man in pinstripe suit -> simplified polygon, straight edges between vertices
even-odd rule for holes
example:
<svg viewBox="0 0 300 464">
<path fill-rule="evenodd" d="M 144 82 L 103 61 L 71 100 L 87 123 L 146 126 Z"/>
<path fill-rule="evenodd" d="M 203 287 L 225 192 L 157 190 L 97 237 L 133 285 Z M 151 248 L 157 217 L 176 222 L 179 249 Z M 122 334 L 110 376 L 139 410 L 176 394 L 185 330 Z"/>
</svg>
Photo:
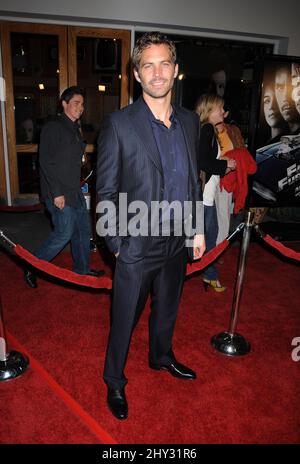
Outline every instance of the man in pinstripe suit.
<svg viewBox="0 0 300 464">
<path fill-rule="evenodd" d="M 131 105 L 108 116 L 104 122 L 98 140 L 97 192 L 98 196 L 98 212 L 103 213 L 106 205 L 111 204 L 116 226 L 109 229 L 105 239 L 110 250 L 116 257 L 112 311 L 112 319 L 104 371 L 104 380 L 108 388 L 107 402 L 112 414 L 119 419 L 127 419 L 128 407 L 124 388 L 127 382 L 124 372 L 132 331 L 143 309 L 151 288 L 152 292 L 152 303 L 149 321 L 149 367 L 156 370 L 165 370 L 175 377 L 182 379 L 196 379 L 196 373 L 176 360 L 172 347 L 172 340 L 186 269 L 187 254 L 186 235 L 183 231 L 179 234 L 177 226 L 185 224 L 190 218 L 194 230 L 192 246 L 193 259 L 200 258 L 205 250 L 203 231 L 203 211 L 201 187 L 197 176 L 198 120 L 196 114 L 171 104 L 171 92 L 178 70 L 175 45 L 166 36 L 158 32 L 151 32 L 143 35 L 138 41 L 133 52 L 134 77 L 142 86 L 142 96 Z M 170 212 L 169 233 L 164 233 L 164 227 L 167 220 L 163 209 L 156 218 L 157 226 L 153 234 L 154 213 L 150 206 L 163 201 L 167 204 L 174 202 L 183 210 L 186 201 L 192 205 L 188 215 L 184 213 L 180 218 Z M 139 219 L 143 226 L 140 234 L 133 233 L 134 209 L 137 201 L 146 208 L 140 207 Z M 125 196 L 128 206 L 127 214 L 120 202 L 120 195 Z M 127 218 L 128 226 L 124 232 L 124 213 Z"/>
</svg>

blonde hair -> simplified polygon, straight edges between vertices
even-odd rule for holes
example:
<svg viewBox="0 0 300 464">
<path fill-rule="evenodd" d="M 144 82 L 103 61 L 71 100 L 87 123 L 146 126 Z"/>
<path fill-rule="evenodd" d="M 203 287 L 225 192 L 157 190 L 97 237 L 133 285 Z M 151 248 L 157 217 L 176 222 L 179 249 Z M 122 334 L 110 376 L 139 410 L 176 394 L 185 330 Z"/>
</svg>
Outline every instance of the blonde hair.
<svg viewBox="0 0 300 464">
<path fill-rule="evenodd" d="M 199 115 L 201 124 L 202 123 L 204 123 L 208 121 L 209 115 L 213 109 L 214 109 L 219 106 L 224 106 L 224 100 L 221 96 L 214 94 L 204 94 L 198 99 L 195 110 L 198 115 Z"/>
</svg>

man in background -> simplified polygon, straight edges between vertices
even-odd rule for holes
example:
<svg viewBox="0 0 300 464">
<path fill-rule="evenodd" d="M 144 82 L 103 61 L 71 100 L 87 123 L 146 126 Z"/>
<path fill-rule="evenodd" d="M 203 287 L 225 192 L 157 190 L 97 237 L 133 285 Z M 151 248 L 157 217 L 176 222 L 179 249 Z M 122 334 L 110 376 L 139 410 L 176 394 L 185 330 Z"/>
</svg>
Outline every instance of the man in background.
<svg viewBox="0 0 300 464">
<path fill-rule="evenodd" d="M 62 94 L 60 100 L 64 112 L 55 119 L 45 124 L 41 133 L 39 152 L 41 192 L 41 199 L 45 202 L 47 209 L 51 216 L 53 228 L 48 237 L 34 254 L 39 258 L 46 261 L 51 261 L 70 242 L 74 264 L 73 271 L 79 274 L 97 276 L 103 275 L 103 271 L 90 270 L 90 240 L 91 236 L 90 221 L 85 199 L 81 189 L 80 180 L 81 167 L 85 146 L 80 130 L 79 121 L 84 110 L 84 93 L 81 88 L 73 86 L 66 89 Z M 36 274 L 27 268 L 24 275 L 27 283 L 32 289 L 37 287 Z"/>
</svg>

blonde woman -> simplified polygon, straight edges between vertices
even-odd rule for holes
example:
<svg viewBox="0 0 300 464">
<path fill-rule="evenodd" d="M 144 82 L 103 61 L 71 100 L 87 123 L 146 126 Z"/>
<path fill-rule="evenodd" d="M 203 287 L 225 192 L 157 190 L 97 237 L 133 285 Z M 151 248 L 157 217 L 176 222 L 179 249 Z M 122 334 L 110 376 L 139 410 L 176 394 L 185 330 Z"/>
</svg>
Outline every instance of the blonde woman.
<svg viewBox="0 0 300 464">
<path fill-rule="evenodd" d="M 199 154 L 199 167 L 205 174 L 203 197 L 205 222 L 205 229 L 206 251 L 208 251 L 216 246 L 219 230 L 225 237 L 228 235 L 229 227 L 230 208 L 228 207 L 231 202 L 231 194 L 220 192 L 220 177 L 225 176 L 229 172 L 236 169 L 236 161 L 223 155 L 228 151 L 244 143 L 241 137 L 231 136 L 236 139 L 234 143 L 229 135 L 230 130 L 227 130 L 227 126 L 224 122 L 224 101 L 222 97 L 212 94 L 201 95 L 196 107 L 196 111 L 200 118 L 201 128 Z M 213 263 L 205 269 L 203 281 L 206 291 L 209 285 L 217 292 L 223 292 L 226 288 L 222 286 L 218 278 L 218 271 Z M 219 215 L 217 209 L 217 205 L 219 210 Z"/>
</svg>

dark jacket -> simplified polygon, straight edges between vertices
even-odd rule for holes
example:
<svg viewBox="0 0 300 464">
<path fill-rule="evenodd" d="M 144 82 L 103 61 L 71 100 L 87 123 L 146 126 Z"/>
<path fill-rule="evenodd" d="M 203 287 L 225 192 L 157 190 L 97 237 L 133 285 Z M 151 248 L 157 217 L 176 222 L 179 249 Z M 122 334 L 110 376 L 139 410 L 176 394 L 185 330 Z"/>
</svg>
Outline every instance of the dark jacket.
<svg viewBox="0 0 300 464">
<path fill-rule="evenodd" d="M 213 125 L 209 123 L 204 123 L 201 128 L 199 148 L 199 169 L 205 172 L 205 182 L 207 183 L 211 176 L 212 175 L 219 175 L 222 177 L 224 176 L 227 168 L 227 161 L 217 159 L 218 151 L 218 145 Z"/>
<path fill-rule="evenodd" d="M 163 201 L 164 179 L 160 156 L 157 148 L 150 121 L 141 96 L 137 101 L 123 109 L 111 114 L 105 119 L 98 139 L 97 186 L 98 200 L 102 202 L 108 200 L 116 204 L 117 225 L 120 218 L 118 207 L 119 193 L 127 193 L 127 204 L 137 200 L 143 201 L 150 211 L 152 201 Z M 197 172 L 198 134 L 198 117 L 193 113 L 180 107 L 176 107 L 176 115 L 181 124 L 187 148 L 189 167 L 188 198 L 193 205 L 192 219 L 196 214 L 196 207 L 203 208 L 201 187 Z M 123 237 L 116 231 L 106 238 L 107 245 L 114 254 L 120 250 L 120 254 L 128 262 L 140 259 L 145 255 L 151 243 L 149 236 Z M 203 220 L 199 232 L 203 232 Z M 129 220 L 132 215 L 128 214 Z M 197 206 L 195 200 L 199 201 Z"/>
<path fill-rule="evenodd" d="M 80 184 L 80 180 L 82 157 L 85 148 L 85 144 L 79 131 L 79 125 L 71 120 L 64 114 L 51 121 L 47 122 L 42 130 L 39 151 L 41 194 L 42 200 L 53 199 L 64 194 L 66 205 L 75 207 L 78 202 L 78 195 L 82 196 Z"/>
</svg>

